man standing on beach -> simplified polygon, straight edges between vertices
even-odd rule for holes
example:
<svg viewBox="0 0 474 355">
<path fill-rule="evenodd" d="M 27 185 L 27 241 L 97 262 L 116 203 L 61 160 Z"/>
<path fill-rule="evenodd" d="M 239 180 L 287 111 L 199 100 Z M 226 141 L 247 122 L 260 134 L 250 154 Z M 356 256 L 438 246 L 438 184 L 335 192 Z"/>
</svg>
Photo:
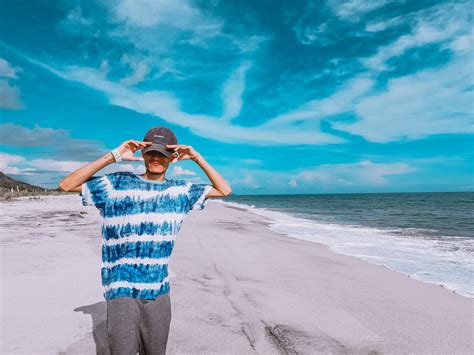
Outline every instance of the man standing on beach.
<svg viewBox="0 0 474 355">
<path fill-rule="evenodd" d="M 143 141 L 129 140 L 97 160 L 78 169 L 63 179 L 59 185 L 61 190 L 81 192 L 83 205 L 92 205 L 98 208 L 103 219 L 102 232 L 102 262 L 101 275 L 107 307 L 107 332 L 111 354 L 165 354 L 171 319 L 170 289 L 168 274 L 168 264 L 177 234 L 189 210 L 204 209 L 208 197 L 224 197 L 233 191 L 222 177 L 192 146 L 179 144 L 175 135 L 170 129 L 160 126 L 149 129 Z M 182 160 L 193 160 L 201 167 L 213 185 L 192 183 L 184 180 L 164 178 L 170 164 Z M 96 176 L 92 176 L 110 163 L 121 161 L 144 160 L 146 173 L 141 175 L 130 172 L 119 172 Z M 133 154 L 141 149 L 142 158 Z"/>
</svg>

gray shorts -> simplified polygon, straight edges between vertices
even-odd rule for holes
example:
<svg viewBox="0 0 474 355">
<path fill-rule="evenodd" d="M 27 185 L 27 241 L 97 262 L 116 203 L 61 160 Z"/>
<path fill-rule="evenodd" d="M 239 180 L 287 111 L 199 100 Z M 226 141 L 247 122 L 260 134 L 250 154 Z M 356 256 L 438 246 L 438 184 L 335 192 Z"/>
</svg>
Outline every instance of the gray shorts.
<svg viewBox="0 0 474 355">
<path fill-rule="evenodd" d="M 107 329 L 109 346 L 111 355 L 136 355 L 136 353 L 149 355 L 154 354 L 165 354 L 168 338 L 171 319 L 171 311 L 170 292 L 159 296 L 155 299 L 148 300 L 129 297 L 118 297 L 106 301 L 107 307 Z"/>
</svg>

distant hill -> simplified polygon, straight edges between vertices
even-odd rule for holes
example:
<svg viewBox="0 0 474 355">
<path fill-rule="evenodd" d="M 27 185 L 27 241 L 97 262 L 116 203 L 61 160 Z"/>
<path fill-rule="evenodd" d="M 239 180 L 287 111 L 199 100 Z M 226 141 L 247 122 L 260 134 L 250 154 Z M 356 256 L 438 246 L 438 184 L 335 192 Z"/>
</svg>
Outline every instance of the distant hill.
<svg viewBox="0 0 474 355">
<path fill-rule="evenodd" d="M 45 189 L 46 188 L 43 187 L 32 185 L 22 181 L 18 180 L 6 175 L 2 172 L 0 172 L 0 189 L 12 190 L 11 189 L 13 188 L 16 192 L 17 188 L 17 185 L 19 190 L 27 191 L 31 191 L 31 192 L 40 190 L 44 191 Z M 53 191 L 56 189 L 47 189 L 46 190 Z"/>
</svg>

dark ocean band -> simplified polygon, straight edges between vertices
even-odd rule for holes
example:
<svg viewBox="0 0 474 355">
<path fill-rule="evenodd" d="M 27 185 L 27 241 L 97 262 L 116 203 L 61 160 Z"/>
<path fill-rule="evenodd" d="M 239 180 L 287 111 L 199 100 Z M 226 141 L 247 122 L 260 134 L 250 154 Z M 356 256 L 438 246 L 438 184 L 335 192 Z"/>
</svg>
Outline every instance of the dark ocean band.
<svg viewBox="0 0 474 355">
<path fill-rule="evenodd" d="M 156 235 L 154 234 L 163 235 L 167 235 L 176 234 L 179 230 L 180 225 L 181 227 L 182 220 L 178 221 L 170 221 L 172 222 L 164 221 L 163 223 L 145 222 L 134 224 L 129 223 L 121 225 L 103 225 L 102 229 L 102 233 L 103 237 L 107 240 L 112 239 L 116 239 L 124 236 L 131 235 Z"/>
<path fill-rule="evenodd" d="M 102 285 L 105 286 L 113 282 L 122 281 L 126 281 L 138 283 L 162 283 L 168 275 L 168 264 L 158 265 L 154 265 L 138 264 L 134 265 L 126 264 L 121 264 L 110 268 L 102 268 L 101 271 Z"/>
<path fill-rule="evenodd" d="M 140 242 L 127 243 L 110 246 L 102 245 L 102 261 L 104 262 L 113 263 L 123 258 L 153 258 L 157 259 L 170 257 L 174 246 L 174 241 L 150 241 L 144 242 L 138 241 Z"/>
</svg>

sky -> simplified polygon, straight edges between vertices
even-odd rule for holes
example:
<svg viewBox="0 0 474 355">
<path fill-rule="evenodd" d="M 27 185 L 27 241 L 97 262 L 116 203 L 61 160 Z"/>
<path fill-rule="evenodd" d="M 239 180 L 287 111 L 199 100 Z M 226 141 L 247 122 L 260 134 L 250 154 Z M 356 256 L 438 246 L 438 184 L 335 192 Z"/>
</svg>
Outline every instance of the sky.
<svg viewBox="0 0 474 355">
<path fill-rule="evenodd" d="M 0 171 L 18 179 L 46 187 L 56 187 L 64 176 L 101 156 L 128 139 L 142 140 L 147 130 L 155 126 L 166 126 L 176 134 L 179 144 L 191 145 L 230 185 L 234 194 L 279 194 L 454 191 L 474 191 L 473 172 L 473 52 L 472 1 L 378 0 L 277 1 L 261 0 L 244 1 L 138 0 L 54 1 L 0 0 Z M 181 161 L 170 166 L 165 177 L 209 184 L 209 178 L 194 161 Z M 126 170 L 140 173 L 144 171 L 143 163 L 122 162 L 111 165 L 97 174 Z"/>
</svg>

